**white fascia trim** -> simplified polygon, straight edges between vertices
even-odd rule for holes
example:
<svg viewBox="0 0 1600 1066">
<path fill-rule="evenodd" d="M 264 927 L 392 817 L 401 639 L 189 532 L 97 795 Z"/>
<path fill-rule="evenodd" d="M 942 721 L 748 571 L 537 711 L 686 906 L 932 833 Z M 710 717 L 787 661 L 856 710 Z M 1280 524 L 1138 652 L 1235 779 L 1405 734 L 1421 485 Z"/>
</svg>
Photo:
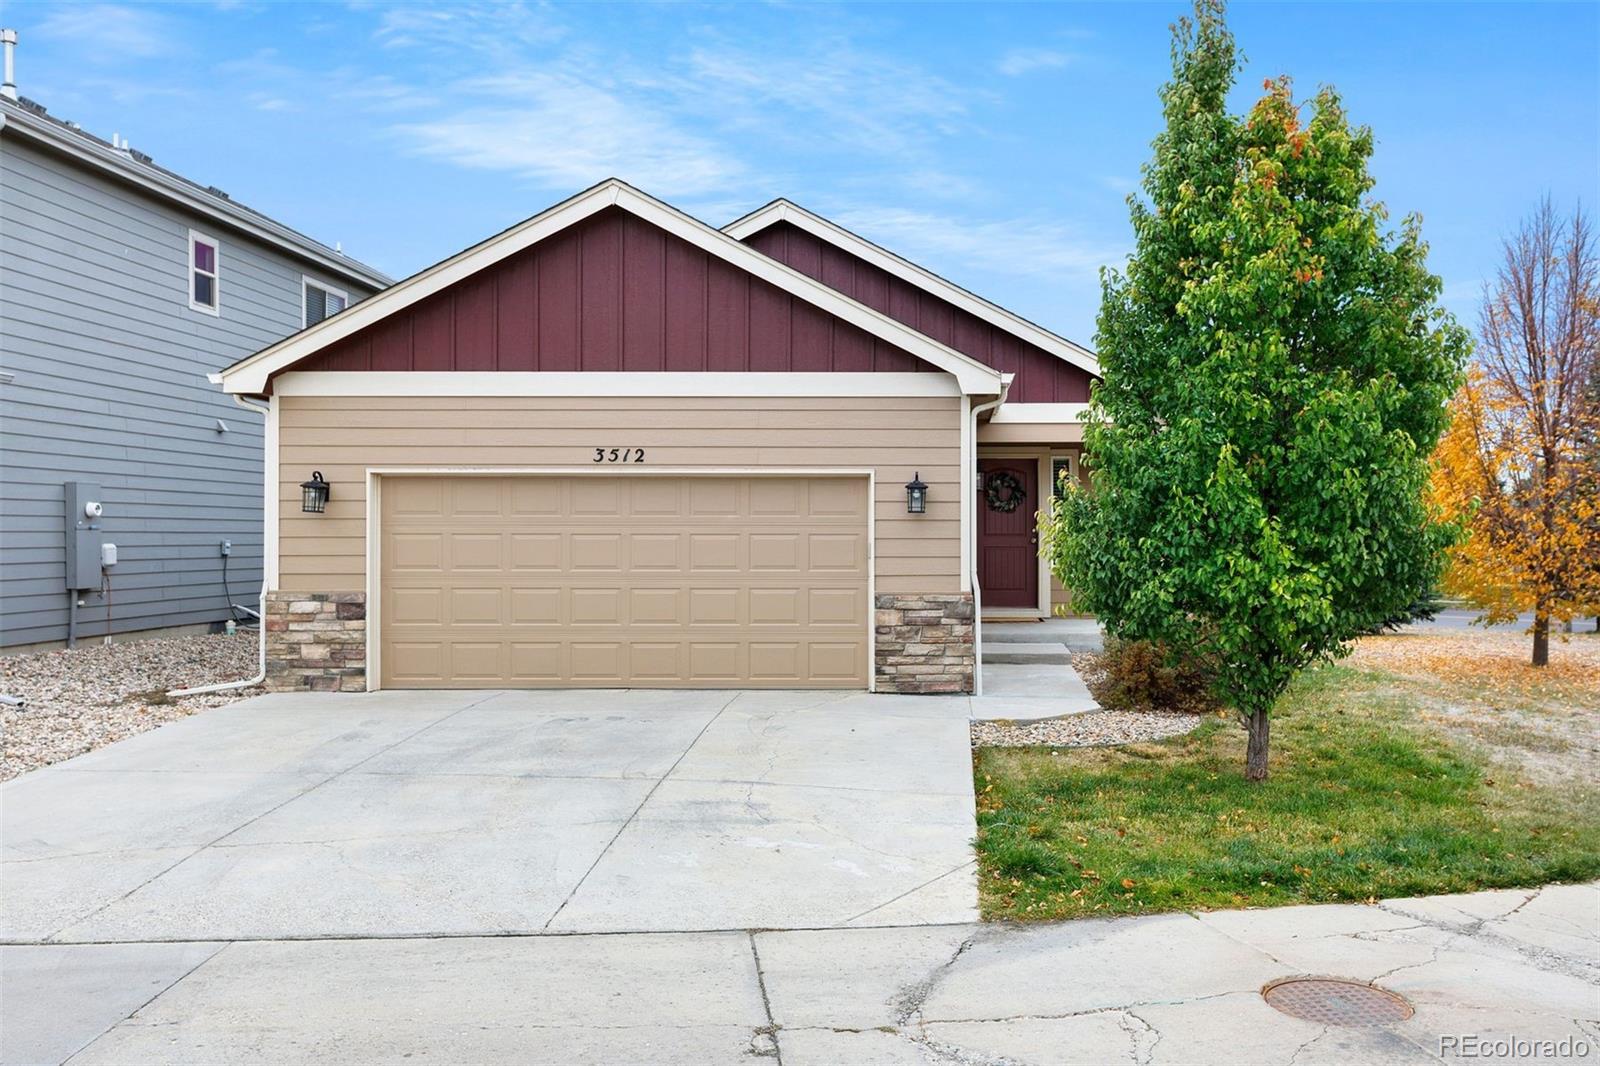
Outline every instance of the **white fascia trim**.
<svg viewBox="0 0 1600 1066">
<path fill-rule="evenodd" d="M 896 277 L 943 299 L 1097 377 L 1101 374 L 1097 358 L 1091 351 L 976 295 L 860 236 L 787 200 L 779 199 L 725 226 L 723 232 L 741 241 L 779 221 L 786 221 L 830 244 L 841 248 Z"/>
<path fill-rule="evenodd" d="M 1077 403 L 1008 403 L 995 410 L 990 419 L 991 423 L 1040 424 L 1083 424 L 1088 402 Z"/>
<path fill-rule="evenodd" d="M 593 187 L 330 318 L 223 370 L 223 388 L 230 393 L 263 393 L 272 374 L 313 353 L 529 247 L 609 206 L 618 206 L 717 257 L 954 375 L 963 394 L 998 395 L 1000 373 L 758 252 L 736 240 L 614 178 Z"/>
<path fill-rule="evenodd" d="M 394 281 L 387 275 L 331 249 L 272 220 L 143 165 L 115 149 L 101 145 L 57 126 L 55 122 L 35 116 L 12 104 L 0 117 L 0 129 L 25 135 L 84 164 L 106 172 L 141 189 L 289 253 L 363 287 L 382 290 Z"/>
<path fill-rule="evenodd" d="M 895 373 L 585 372 L 439 372 L 287 371 L 273 380 L 275 396 L 379 397 L 384 396 L 551 397 L 872 397 L 956 397 L 962 394 L 955 380 L 947 374 L 921 372 Z"/>
</svg>

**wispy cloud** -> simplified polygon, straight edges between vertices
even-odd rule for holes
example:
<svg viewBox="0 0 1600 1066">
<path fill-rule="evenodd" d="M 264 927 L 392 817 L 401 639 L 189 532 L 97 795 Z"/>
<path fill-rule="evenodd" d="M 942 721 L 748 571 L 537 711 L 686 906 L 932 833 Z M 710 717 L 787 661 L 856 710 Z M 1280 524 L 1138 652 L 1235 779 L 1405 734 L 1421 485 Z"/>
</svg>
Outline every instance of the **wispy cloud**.
<svg viewBox="0 0 1600 1066">
<path fill-rule="evenodd" d="M 1049 49 L 1033 47 L 1011 49 L 1002 56 L 997 66 L 998 71 L 1005 76 L 1014 77 L 1042 70 L 1062 68 L 1072 62 L 1074 58 L 1071 54 Z"/>
<path fill-rule="evenodd" d="M 694 49 L 687 58 L 688 73 L 699 94 L 726 118 L 778 126 L 803 118 L 807 140 L 831 142 L 880 154 L 900 152 L 963 128 L 968 121 L 967 91 L 919 67 L 860 50 L 845 40 L 828 40 L 808 48 L 765 51 L 742 50 L 723 43 Z"/>
<path fill-rule="evenodd" d="M 501 53 L 524 46 L 550 43 L 562 39 L 567 31 L 547 5 L 462 3 L 450 5 L 430 6 L 407 4 L 385 8 L 380 13 L 374 36 L 379 43 L 392 48 L 423 47 L 436 48 L 459 48 L 491 53 Z"/>
<path fill-rule="evenodd" d="M 476 80 L 456 89 L 478 100 L 424 121 L 396 125 L 395 132 L 415 153 L 469 167 L 513 172 L 549 185 L 581 188 L 614 173 L 664 194 L 697 196 L 729 187 L 741 176 L 744 166 L 710 141 L 679 128 L 672 118 L 638 102 L 566 75 L 541 73 Z"/>
<path fill-rule="evenodd" d="M 177 47 L 170 21 L 150 9 L 106 4 L 90 4 L 80 6 L 62 5 L 40 22 L 38 29 L 43 34 L 72 42 L 81 55 L 94 62 L 107 63 L 129 59 L 145 59 L 171 54 Z"/>
<path fill-rule="evenodd" d="M 959 219 L 906 208 L 853 208 L 829 216 L 841 225 L 913 260 L 930 264 L 946 264 L 945 269 L 958 274 L 957 268 L 1013 276 L 1052 274 L 1080 279 L 1094 277 L 1102 265 L 1120 262 L 1126 250 L 1117 245 L 1085 237 L 1061 222 L 1026 217 L 986 220 Z"/>
</svg>

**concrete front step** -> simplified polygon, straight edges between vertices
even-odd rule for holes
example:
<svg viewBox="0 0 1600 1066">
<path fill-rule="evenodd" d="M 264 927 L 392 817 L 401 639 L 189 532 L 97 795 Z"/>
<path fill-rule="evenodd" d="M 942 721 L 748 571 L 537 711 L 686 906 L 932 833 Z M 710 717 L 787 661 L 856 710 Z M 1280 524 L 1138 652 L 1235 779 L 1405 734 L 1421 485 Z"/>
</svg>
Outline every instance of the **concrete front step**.
<svg viewBox="0 0 1600 1066">
<path fill-rule="evenodd" d="M 1058 642 L 991 642 L 984 640 L 981 655 L 983 663 L 1028 664 L 1071 664 L 1070 652 L 1065 644 Z"/>
</svg>

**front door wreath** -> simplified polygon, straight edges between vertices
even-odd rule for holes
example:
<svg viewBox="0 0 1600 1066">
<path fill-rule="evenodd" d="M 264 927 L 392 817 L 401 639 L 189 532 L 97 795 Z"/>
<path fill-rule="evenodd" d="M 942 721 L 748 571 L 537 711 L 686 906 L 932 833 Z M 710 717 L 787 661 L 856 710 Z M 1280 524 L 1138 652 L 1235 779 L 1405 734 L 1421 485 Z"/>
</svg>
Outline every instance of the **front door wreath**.
<svg viewBox="0 0 1600 1066">
<path fill-rule="evenodd" d="M 1015 511 L 1026 498 L 1026 490 L 1021 480 L 1009 471 L 1001 470 L 990 474 L 985 481 L 986 504 L 990 510 L 1001 513 L 1010 513 Z"/>
</svg>

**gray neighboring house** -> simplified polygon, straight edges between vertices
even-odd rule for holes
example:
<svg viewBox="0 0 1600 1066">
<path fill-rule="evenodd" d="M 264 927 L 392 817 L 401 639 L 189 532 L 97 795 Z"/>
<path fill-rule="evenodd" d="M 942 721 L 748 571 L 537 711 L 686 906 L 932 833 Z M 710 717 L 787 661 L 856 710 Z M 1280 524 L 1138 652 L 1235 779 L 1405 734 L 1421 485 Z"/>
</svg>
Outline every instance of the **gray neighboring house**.
<svg viewBox="0 0 1600 1066">
<path fill-rule="evenodd" d="M 237 615 L 230 602 L 255 608 L 260 587 L 263 532 L 263 418 L 236 404 L 206 379 L 213 373 L 389 285 L 387 276 L 237 203 L 220 190 L 186 181 L 115 138 L 110 144 L 46 113 L 8 84 L 0 93 L 0 652 L 58 646 L 68 638 L 69 610 L 77 602 L 76 639 L 214 627 Z M 65 513 L 71 483 L 79 483 L 75 513 L 89 497 L 99 494 L 103 515 L 74 523 Z M 69 596 L 67 573 L 73 548 L 82 556 L 72 568 L 86 588 Z M 115 564 L 101 568 L 100 542 L 116 545 Z"/>
</svg>

